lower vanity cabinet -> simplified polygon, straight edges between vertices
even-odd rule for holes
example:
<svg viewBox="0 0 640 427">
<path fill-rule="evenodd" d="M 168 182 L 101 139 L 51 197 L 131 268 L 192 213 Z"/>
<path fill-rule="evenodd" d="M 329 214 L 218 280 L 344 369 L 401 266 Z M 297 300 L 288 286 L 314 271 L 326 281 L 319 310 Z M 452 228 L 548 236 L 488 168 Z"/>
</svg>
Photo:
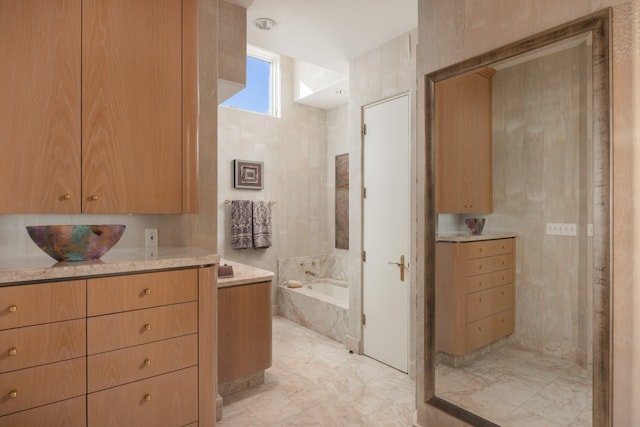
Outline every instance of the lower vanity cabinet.
<svg viewBox="0 0 640 427">
<path fill-rule="evenodd" d="M 55 425 L 80 426 L 86 424 L 86 387 L 85 280 L 75 280 L 40 284 L 0 287 L 0 426 L 44 426 Z"/>
<path fill-rule="evenodd" d="M 215 376 L 216 356 L 216 295 L 215 266 L 90 278 L 77 281 L 0 287 L 0 352 L 0 426 L 156 426 L 215 425 L 215 402 L 217 393 Z"/>
<path fill-rule="evenodd" d="M 218 340 L 219 350 L 218 381 L 224 390 L 227 384 L 253 374 L 263 371 L 272 365 L 272 313 L 271 292 L 272 282 L 266 282 L 254 283 L 218 288 L 218 308 L 219 330 Z"/>
<path fill-rule="evenodd" d="M 500 239 L 465 242 L 436 242 L 436 350 L 453 355 L 464 355 L 512 334 L 515 329 L 514 313 L 515 301 L 514 275 L 515 261 L 515 238 Z"/>
</svg>

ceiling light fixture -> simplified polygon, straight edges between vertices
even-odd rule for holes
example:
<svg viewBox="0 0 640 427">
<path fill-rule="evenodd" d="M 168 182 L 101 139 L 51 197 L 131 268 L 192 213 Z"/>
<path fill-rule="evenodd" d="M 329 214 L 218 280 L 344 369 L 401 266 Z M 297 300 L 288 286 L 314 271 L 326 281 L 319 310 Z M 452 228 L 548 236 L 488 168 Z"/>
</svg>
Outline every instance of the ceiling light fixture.
<svg viewBox="0 0 640 427">
<path fill-rule="evenodd" d="M 277 27 L 277 22 L 269 18 L 259 18 L 254 21 L 254 23 L 258 29 L 268 31 L 274 29 Z"/>
</svg>

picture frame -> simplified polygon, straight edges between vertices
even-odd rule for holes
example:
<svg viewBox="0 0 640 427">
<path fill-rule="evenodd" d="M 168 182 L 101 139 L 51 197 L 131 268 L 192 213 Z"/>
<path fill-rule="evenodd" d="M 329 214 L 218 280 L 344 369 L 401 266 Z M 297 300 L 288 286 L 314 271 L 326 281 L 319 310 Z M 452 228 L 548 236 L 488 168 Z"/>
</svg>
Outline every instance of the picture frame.
<svg viewBox="0 0 640 427">
<path fill-rule="evenodd" d="M 234 180 L 234 188 L 241 189 L 248 189 L 261 190 L 263 187 L 263 162 L 237 159 L 233 160 Z"/>
</svg>

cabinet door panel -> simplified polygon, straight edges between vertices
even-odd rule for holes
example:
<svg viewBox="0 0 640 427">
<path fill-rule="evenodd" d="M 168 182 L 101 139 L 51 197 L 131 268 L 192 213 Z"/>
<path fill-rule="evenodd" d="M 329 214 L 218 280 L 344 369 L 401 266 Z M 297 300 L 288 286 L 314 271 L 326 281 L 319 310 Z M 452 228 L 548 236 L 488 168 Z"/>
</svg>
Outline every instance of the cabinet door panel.
<svg viewBox="0 0 640 427">
<path fill-rule="evenodd" d="M 3 178 L 0 182 L 0 213 L 80 213 L 80 13 L 81 7 L 80 0 L 0 0 L 0 151 L 2 155 Z"/>
<path fill-rule="evenodd" d="M 119 1 L 85 0 L 83 4 L 82 35 L 82 125 L 83 135 L 82 158 L 83 213 L 181 213 L 182 206 L 182 2 L 178 0 L 155 0 Z"/>
<path fill-rule="evenodd" d="M 1 417 L 0 418 L 0 427 L 33 426 L 62 427 L 86 427 L 86 397 L 83 396 L 24 411 Z"/>
<path fill-rule="evenodd" d="M 192 301 L 196 301 L 198 297 L 198 282 L 196 269 L 127 275 L 87 279 L 87 310 L 88 316 L 120 312 L 124 311 Z"/>
<path fill-rule="evenodd" d="M 0 331 L 0 373 L 48 363 L 86 356 L 86 321 L 82 319 L 73 320 L 29 327 L 16 328 Z"/>
<path fill-rule="evenodd" d="M 87 318 L 87 344 L 88 354 L 94 354 L 106 351 L 152 342 L 198 332 L 198 302 L 193 302 L 108 315 Z"/>
<path fill-rule="evenodd" d="M 72 319 L 84 318 L 86 314 L 86 282 L 82 280 L 73 281 L 14 286 L 0 287 L 0 330 L 18 327 Z"/>
<path fill-rule="evenodd" d="M 115 427 L 128 426 L 180 426 L 198 421 L 198 368 L 194 367 L 188 369 L 167 374 L 91 394 L 87 396 L 88 414 L 88 425 L 94 427 L 111 426 Z M 215 405 L 214 398 L 209 404 Z"/>
</svg>

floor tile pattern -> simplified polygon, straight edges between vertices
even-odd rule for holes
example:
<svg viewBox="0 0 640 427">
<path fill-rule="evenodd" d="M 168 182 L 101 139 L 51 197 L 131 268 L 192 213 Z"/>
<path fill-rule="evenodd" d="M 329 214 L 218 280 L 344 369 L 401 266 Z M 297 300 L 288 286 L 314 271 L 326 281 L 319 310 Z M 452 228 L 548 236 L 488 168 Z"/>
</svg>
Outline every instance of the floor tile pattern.
<svg viewBox="0 0 640 427">
<path fill-rule="evenodd" d="M 221 427 L 329 426 L 406 427 L 413 425 L 414 415 L 415 384 L 407 375 L 367 357 L 348 353 L 343 345 L 281 317 L 273 317 L 273 366 L 266 371 L 264 384 L 224 398 L 223 419 L 216 424 Z M 591 427 L 591 376 L 589 371 L 567 361 L 530 352 L 506 345 L 481 357 L 468 366 L 458 369 L 438 364 L 436 375 L 436 388 L 440 397 L 474 412 L 504 427 Z"/>
</svg>

